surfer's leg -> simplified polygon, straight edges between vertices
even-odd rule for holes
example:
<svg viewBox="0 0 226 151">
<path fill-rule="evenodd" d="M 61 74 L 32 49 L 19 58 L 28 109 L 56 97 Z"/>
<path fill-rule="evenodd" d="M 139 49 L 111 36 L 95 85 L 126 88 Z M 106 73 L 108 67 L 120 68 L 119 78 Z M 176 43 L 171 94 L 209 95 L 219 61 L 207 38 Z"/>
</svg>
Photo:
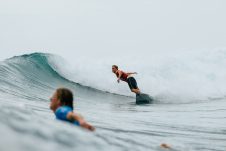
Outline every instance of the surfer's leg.
<svg viewBox="0 0 226 151">
<path fill-rule="evenodd" d="M 138 89 L 131 89 L 131 91 L 137 94 L 140 94 L 140 90 Z"/>
</svg>

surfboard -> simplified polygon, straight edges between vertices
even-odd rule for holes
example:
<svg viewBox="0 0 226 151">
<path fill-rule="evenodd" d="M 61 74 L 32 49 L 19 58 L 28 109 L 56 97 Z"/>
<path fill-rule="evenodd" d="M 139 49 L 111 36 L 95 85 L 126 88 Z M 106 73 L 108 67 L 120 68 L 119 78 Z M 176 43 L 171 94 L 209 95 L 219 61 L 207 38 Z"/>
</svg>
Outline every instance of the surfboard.
<svg viewBox="0 0 226 151">
<path fill-rule="evenodd" d="M 136 95 L 136 104 L 149 104 L 153 102 L 153 98 L 152 98 L 147 94 L 142 93 L 138 95 Z"/>
</svg>

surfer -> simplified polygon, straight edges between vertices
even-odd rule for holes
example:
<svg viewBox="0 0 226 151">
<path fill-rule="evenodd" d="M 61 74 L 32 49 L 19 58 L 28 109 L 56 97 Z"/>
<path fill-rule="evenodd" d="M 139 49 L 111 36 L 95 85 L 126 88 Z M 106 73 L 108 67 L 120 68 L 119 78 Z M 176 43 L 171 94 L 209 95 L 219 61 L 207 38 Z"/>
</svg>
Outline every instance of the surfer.
<svg viewBox="0 0 226 151">
<path fill-rule="evenodd" d="M 88 124 L 79 114 L 73 112 L 73 95 L 71 91 L 69 89 L 65 88 L 58 88 L 55 92 L 51 98 L 50 108 L 55 114 L 56 118 L 60 120 L 69 122 L 76 125 L 80 126 L 91 131 L 94 131 L 95 129 L 92 125 Z"/>
<path fill-rule="evenodd" d="M 117 80 L 118 84 L 120 81 L 121 80 L 128 83 L 129 87 L 131 91 L 138 95 L 139 93 L 140 95 L 140 91 L 137 85 L 137 83 L 135 79 L 132 75 L 134 74 L 138 74 L 135 72 L 129 72 L 127 73 L 121 70 L 119 70 L 117 65 L 112 65 L 112 72 L 116 74 L 114 75 L 116 75 L 118 79 Z"/>
</svg>

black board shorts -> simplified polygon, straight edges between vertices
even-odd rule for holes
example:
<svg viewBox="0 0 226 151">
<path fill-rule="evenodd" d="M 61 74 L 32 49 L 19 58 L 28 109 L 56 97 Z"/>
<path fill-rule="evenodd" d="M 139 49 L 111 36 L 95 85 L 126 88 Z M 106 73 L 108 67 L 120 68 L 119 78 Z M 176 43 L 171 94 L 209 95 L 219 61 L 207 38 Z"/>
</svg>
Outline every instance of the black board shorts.
<svg viewBox="0 0 226 151">
<path fill-rule="evenodd" d="M 137 83 L 134 77 L 129 77 L 127 80 L 127 82 L 131 90 L 134 89 L 138 89 Z"/>
</svg>

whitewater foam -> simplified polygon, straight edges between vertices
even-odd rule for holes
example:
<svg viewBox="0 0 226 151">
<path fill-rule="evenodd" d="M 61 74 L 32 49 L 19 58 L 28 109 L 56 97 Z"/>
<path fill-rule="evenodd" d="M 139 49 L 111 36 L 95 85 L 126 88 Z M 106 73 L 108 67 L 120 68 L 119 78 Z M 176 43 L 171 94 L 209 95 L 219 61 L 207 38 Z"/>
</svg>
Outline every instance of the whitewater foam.
<svg viewBox="0 0 226 151">
<path fill-rule="evenodd" d="M 150 54 L 142 54 L 139 56 L 122 56 L 113 58 L 109 57 L 102 57 L 98 60 L 93 60 L 92 57 L 85 57 L 77 58 L 73 61 L 69 60 L 65 61 L 65 58 L 60 61 L 58 57 L 52 55 L 49 59 L 53 68 L 66 78 L 78 83 L 101 90 L 119 94 L 133 96 L 126 83 L 117 84 L 115 75 L 111 71 L 111 64 L 117 64 L 123 71 L 135 71 L 139 74 L 134 76 L 138 80 L 138 85 L 142 91 L 163 101 L 168 102 L 184 102 L 202 100 L 209 100 L 209 98 L 224 98 L 226 91 L 226 87 L 223 85 L 226 77 L 226 70 L 224 70 L 226 63 L 226 50 L 214 50 L 212 51 L 194 51 L 180 52 L 172 54 L 164 54 L 160 53 Z"/>
</svg>

